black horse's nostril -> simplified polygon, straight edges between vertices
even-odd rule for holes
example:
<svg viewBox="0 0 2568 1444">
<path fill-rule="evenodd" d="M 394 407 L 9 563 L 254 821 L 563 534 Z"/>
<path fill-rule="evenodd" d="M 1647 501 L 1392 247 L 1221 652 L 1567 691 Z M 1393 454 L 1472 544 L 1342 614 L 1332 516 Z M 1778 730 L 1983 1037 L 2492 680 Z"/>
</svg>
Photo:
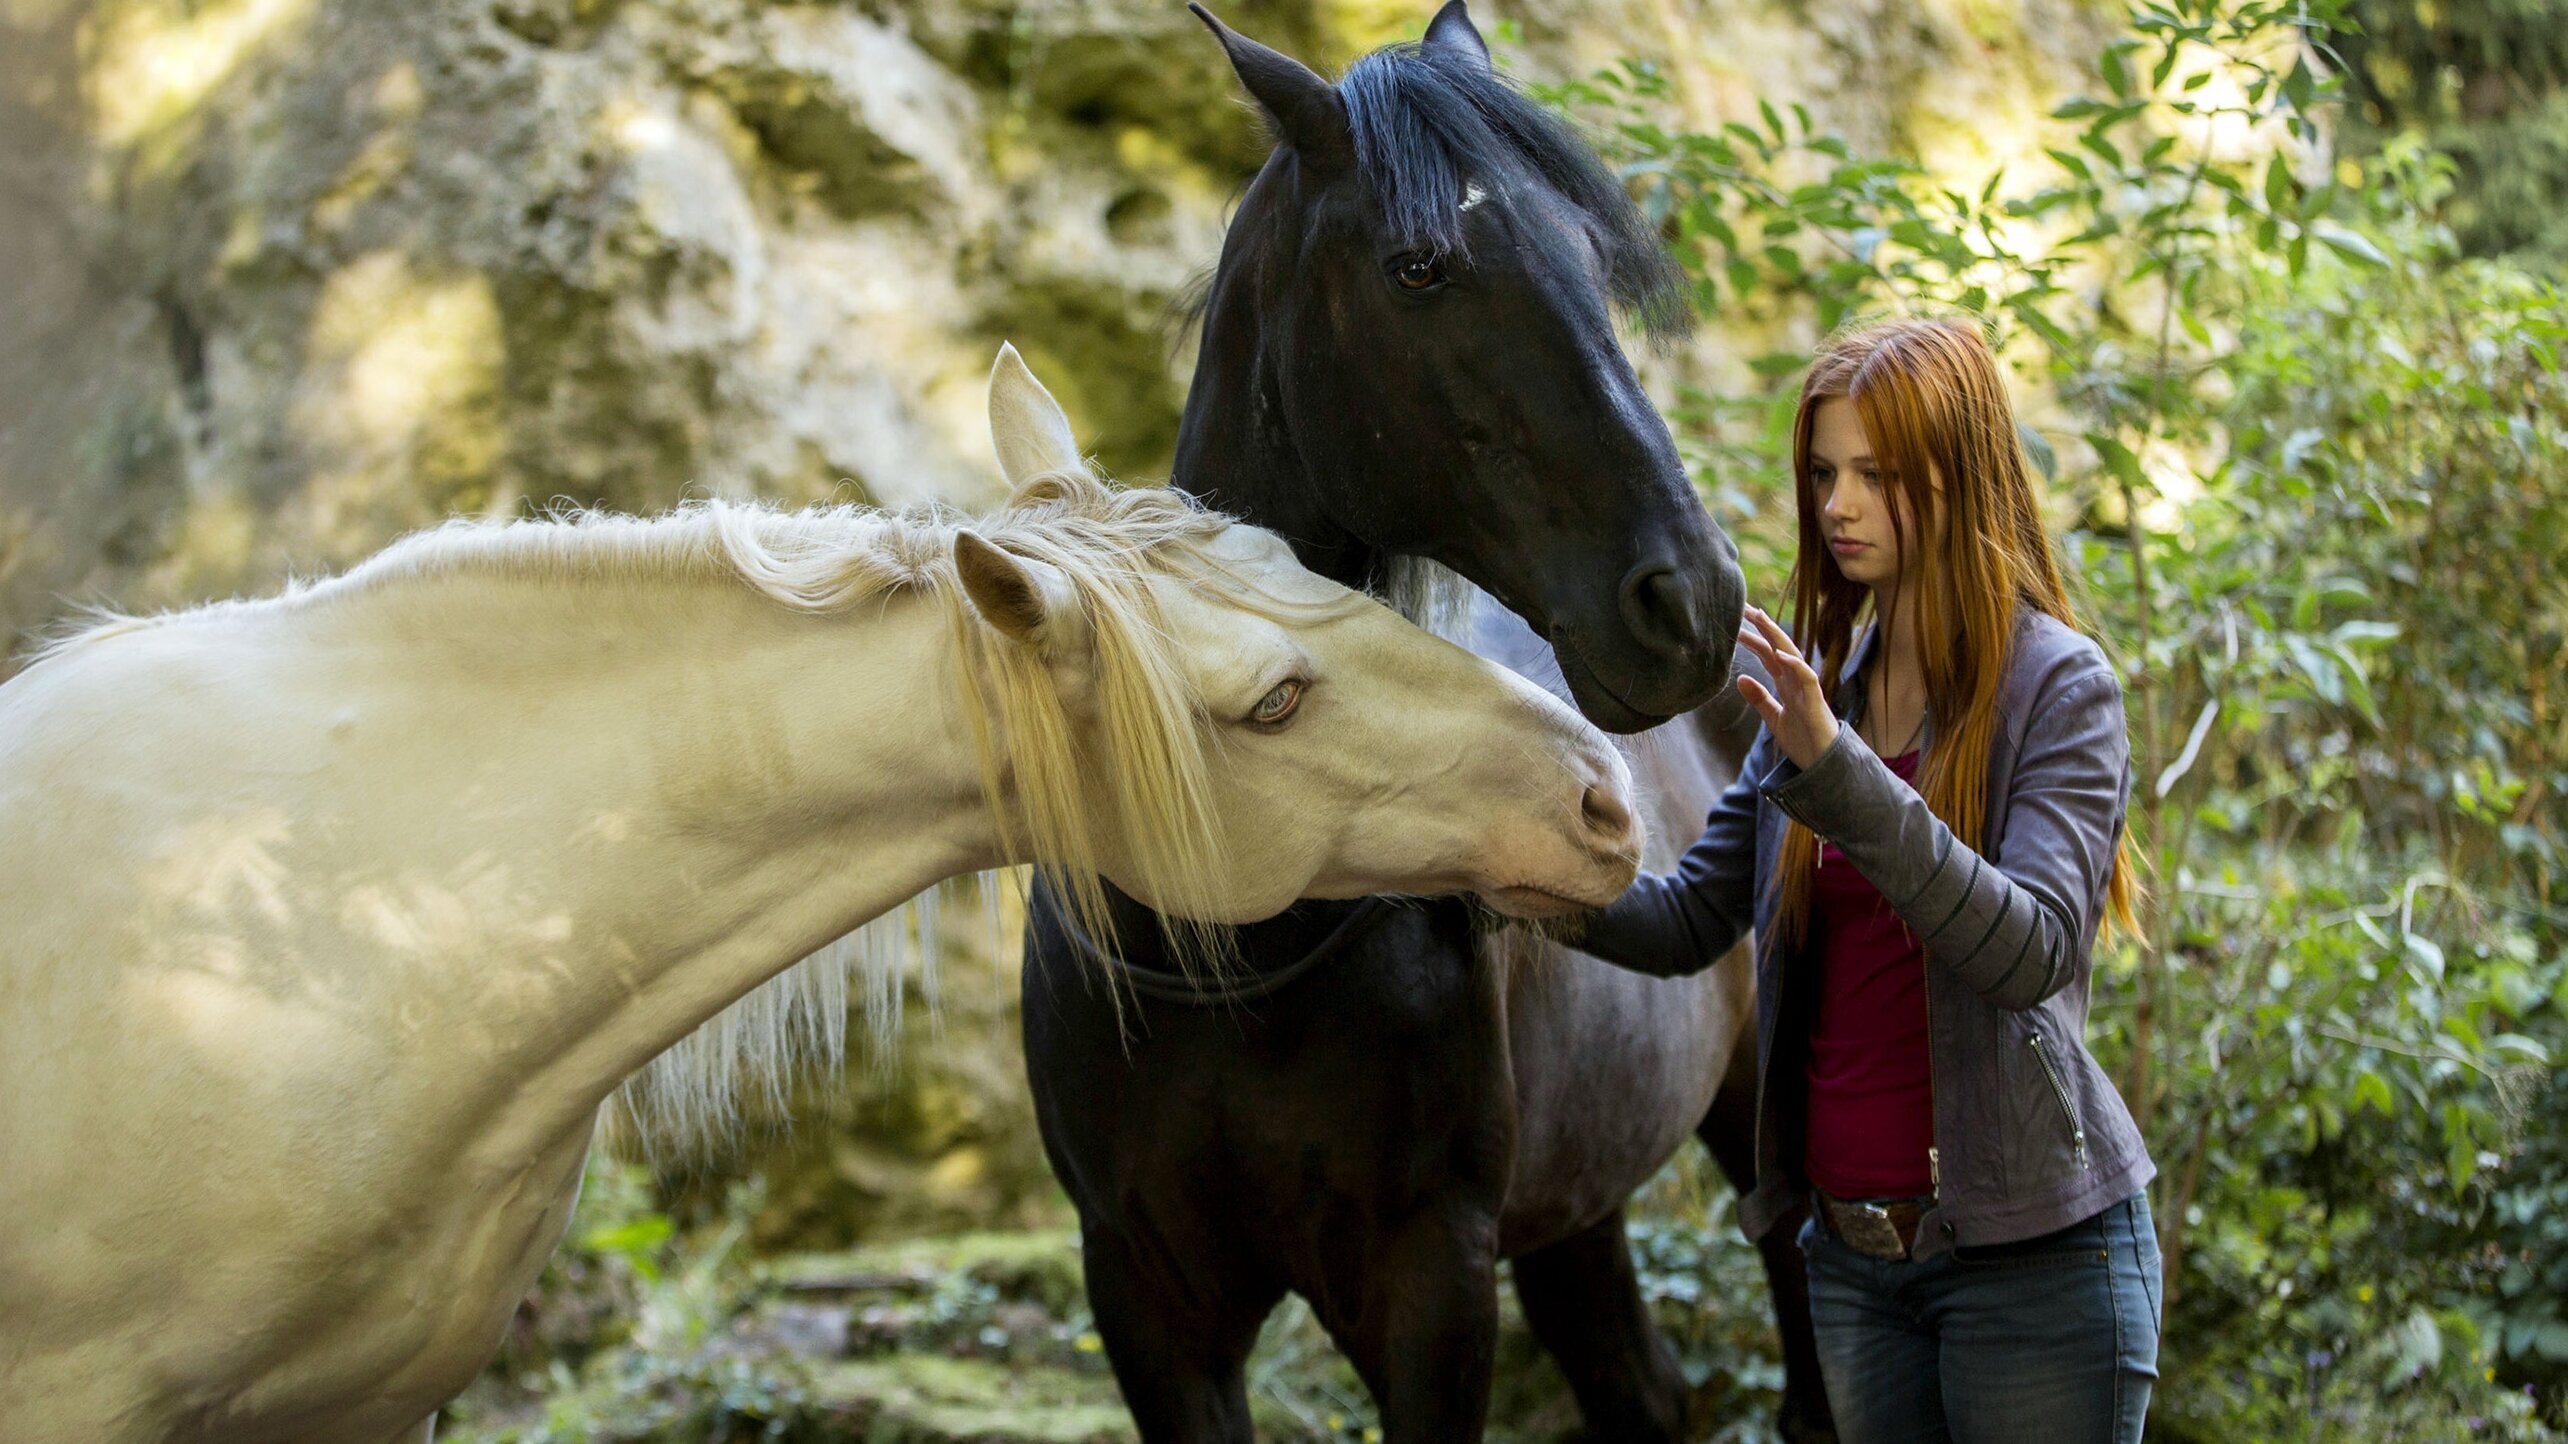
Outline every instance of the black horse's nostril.
<svg viewBox="0 0 2568 1444">
<path fill-rule="evenodd" d="M 1653 563 L 1639 566 L 1625 576 L 1619 594 L 1621 616 L 1632 634 L 1648 649 L 1663 656 L 1680 657 L 1699 644 L 1701 630 L 1689 589 L 1672 566 Z"/>
</svg>

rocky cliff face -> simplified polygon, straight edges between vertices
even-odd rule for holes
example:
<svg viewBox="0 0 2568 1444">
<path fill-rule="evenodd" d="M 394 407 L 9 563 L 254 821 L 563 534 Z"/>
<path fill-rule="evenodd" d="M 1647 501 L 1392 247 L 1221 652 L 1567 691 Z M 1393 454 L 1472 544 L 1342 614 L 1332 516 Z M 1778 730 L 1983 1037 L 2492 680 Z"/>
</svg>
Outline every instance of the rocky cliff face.
<svg viewBox="0 0 2568 1444">
<path fill-rule="evenodd" d="M 455 512 L 506 513 L 556 498 L 653 508 L 693 490 L 813 498 L 843 487 L 884 502 L 990 496 L 978 383 L 997 339 L 1013 335 L 1086 417 L 1108 460 L 1141 469 L 1165 452 L 1177 391 L 1158 319 L 1216 243 L 1220 196 L 1253 154 L 1246 123 L 1221 95 L 1203 47 L 1159 43 L 1175 27 L 1089 6 L 1022 13 L 938 5 L 876 15 L 850 8 L 525 0 L 394 6 L 255 0 L 187 6 L 112 2 L 55 11 L 15 56 L 9 149 L 42 157 L 13 176 L 12 249 L 42 256 L 41 274 L 15 275 L 0 475 L 10 622 L 27 622 L 64 588 L 153 603 L 266 584 L 286 568 L 345 564 L 399 531 Z"/>
<path fill-rule="evenodd" d="M 998 492 L 981 420 L 983 377 L 1001 338 L 1025 350 L 1110 469 L 1144 479 L 1165 469 L 1191 352 L 1170 317 L 1217 254 L 1226 201 L 1265 152 L 1217 49 L 1177 0 L 892 0 L 764 5 L 735 0 L 0 0 L 0 631 L 14 637 L 84 600 L 142 609 L 273 587 L 284 575 L 348 565 L 400 532 L 455 513 L 512 514 L 559 499 L 651 510 L 695 493 L 986 503 Z M 2082 0 L 1489 0 L 1479 18 L 1521 26 L 1505 51 L 1528 75 L 1579 74 L 1630 53 L 1668 57 L 1693 124 L 1752 114 L 1758 95 L 1798 99 L 1859 138 L 1956 155 L 1984 148 L 2074 73 Z M 1001 1208 L 1039 1178 L 1014 1065 L 925 1064 L 954 1100 L 894 1097 L 898 1157 L 948 1156 L 968 1136 L 991 1162 L 952 1206 Z M 1242 29 L 1327 67 L 1422 29 L 1431 0 L 1237 0 L 1219 8 Z M 804 1140 L 846 1181 L 890 1196 L 926 1166 Z M 966 1013 L 972 1047 L 1012 1048 L 1012 1015 Z M 975 962 L 993 999 L 1011 993 L 1006 957 Z"/>
<path fill-rule="evenodd" d="M 853 4 L 759 5 L 736 0 L 0 0 L 0 625 L 17 632 L 74 598 L 148 607 L 271 585 L 284 571 L 345 565 L 402 530 L 457 512 L 509 513 L 558 498 L 647 509 L 696 492 L 982 501 L 995 493 L 979 419 L 980 381 L 996 341 L 1013 338 L 1055 385 L 1109 466 L 1140 477 L 1165 467 L 1189 356 L 1171 311 L 1216 254 L 1225 203 L 1264 149 L 1214 47 L 1176 0 L 874 0 Z M 1797 0 L 1717 7 L 1701 0 L 1524 0 L 1481 17 L 1519 21 L 1528 73 L 1578 72 L 1631 52 L 1671 57 L 1695 121 L 1748 112 L 1758 91 L 1796 91 L 1861 135 L 1974 145 L 2065 73 L 2063 26 L 2004 0 Z M 1328 66 L 1423 25 L 1425 0 L 1265 0 L 1228 7 L 1248 30 Z"/>
</svg>

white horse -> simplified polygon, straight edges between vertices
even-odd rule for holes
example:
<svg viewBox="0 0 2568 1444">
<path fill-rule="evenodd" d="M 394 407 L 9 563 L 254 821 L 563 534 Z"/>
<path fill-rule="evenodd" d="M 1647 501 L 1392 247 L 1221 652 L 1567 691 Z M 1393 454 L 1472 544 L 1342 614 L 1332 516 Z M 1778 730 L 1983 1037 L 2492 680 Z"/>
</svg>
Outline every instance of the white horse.
<svg viewBox="0 0 2568 1444">
<path fill-rule="evenodd" d="M 1007 352 L 993 377 L 993 427 L 1012 474 L 1046 473 L 976 525 L 848 508 L 792 513 L 707 502 L 666 518 L 452 525 L 408 538 L 345 575 L 270 598 L 106 624 L 54 646 L 0 690 L 0 1439 L 12 1444 L 413 1444 L 486 1361 L 566 1223 L 599 1107 L 631 1073 L 795 960 L 951 875 L 1035 859 L 1202 921 L 1254 920 L 1300 897 L 1472 890 L 1527 915 L 1601 904 L 1627 885 L 1638 849 L 1623 765 L 1599 735 L 1544 692 L 1299 569 L 1281 541 L 1158 491 L 1111 492 L 1088 475 L 1052 400 Z M 752 1062 L 774 1066 L 789 1049 L 751 1037 Z"/>
</svg>

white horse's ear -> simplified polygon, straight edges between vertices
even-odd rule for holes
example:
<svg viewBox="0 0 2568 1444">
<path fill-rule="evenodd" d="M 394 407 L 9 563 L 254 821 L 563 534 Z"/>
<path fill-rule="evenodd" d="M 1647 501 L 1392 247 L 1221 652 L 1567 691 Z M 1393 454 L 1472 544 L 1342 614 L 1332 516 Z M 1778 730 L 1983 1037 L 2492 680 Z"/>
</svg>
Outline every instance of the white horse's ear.
<svg viewBox="0 0 2568 1444">
<path fill-rule="evenodd" d="M 1033 476 L 1056 471 L 1085 471 L 1085 464 L 1066 417 L 1055 398 L 1030 371 L 1014 347 L 1003 342 L 991 372 L 988 398 L 989 426 L 1002 471 L 1010 486 L 1020 486 Z"/>
<path fill-rule="evenodd" d="M 1000 633 L 1047 656 L 1059 655 L 1085 642 L 1085 617 L 1075 588 L 1065 574 L 1049 563 L 1007 552 L 976 533 L 966 530 L 956 533 L 955 556 L 960 583 L 980 618 Z"/>
</svg>

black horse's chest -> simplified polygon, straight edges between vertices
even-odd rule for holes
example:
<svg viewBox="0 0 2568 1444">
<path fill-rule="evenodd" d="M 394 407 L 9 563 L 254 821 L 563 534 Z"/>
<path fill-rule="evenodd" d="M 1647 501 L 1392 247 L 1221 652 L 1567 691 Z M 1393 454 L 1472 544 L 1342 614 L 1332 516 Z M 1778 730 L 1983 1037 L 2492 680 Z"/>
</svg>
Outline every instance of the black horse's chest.
<svg viewBox="0 0 2568 1444">
<path fill-rule="evenodd" d="M 1047 1148 L 1077 1202 L 1118 1215 L 1209 1214 L 1277 1243 L 1304 1237 L 1316 1253 L 1323 1236 L 1368 1217 L 1406 1216 L 1431 1192 L 1484 1193 L 1494 1214 L 1507 1184 L 1513 1103 L 1499 994 L 1472 946 L 1460 907 L 1399 907 L 1344 952 L 1283 990 L 1248 1003 L 1204 1005 L 1112 996 L 1106 978 L 1086 970 L 1057 931 L 1032 935 L 1024 972 L 1025 1041 Z"/>
</svg>

